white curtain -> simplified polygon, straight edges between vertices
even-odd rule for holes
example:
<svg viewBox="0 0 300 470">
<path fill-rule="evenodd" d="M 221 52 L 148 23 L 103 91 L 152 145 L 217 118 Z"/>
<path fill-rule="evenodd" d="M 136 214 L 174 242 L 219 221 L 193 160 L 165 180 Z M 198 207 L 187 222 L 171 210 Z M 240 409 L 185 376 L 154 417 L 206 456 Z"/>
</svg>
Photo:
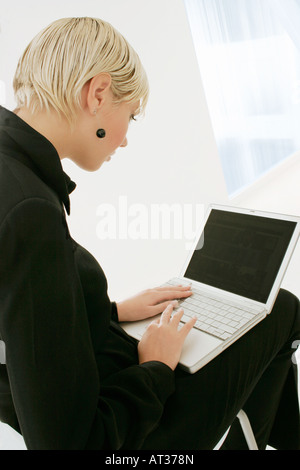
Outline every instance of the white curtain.
<svg viewBox="0 0 300 470">
<path fill-rule="evenodd" d="M 276 17 L 294 43 L 294 44 L 300 53 L 300 0 L 266 0 L 270 9 Z"/>
<path fill-rule="evenodd" d="M 251 183 L 275 165 L 299 149 L 300 107 L 300 57 L 297 46 L 300 52 L 300 0 L 185 0 L 186 7 L 215 134 L 229 194 L 232 195 Z"/>
</svg>

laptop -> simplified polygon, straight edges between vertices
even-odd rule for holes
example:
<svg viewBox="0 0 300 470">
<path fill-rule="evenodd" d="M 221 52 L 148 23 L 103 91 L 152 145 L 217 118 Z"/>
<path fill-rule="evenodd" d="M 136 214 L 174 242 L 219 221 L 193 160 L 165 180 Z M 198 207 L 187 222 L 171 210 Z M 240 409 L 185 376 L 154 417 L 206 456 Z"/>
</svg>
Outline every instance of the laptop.
<svg viewBox="0 0 300 470">
<path fill-rule="evenodd" d="M 299 217 L 217 205 L 210 205 L 195 241 L 179 276 L 173 278 L 163 285 L 180 285 L 191 284 L 193 295 L 184 300 L 179 300 L 179 307 L 184 309 L 182 323 L 188 321 L 191 316 L 197 316 L 196 324 L 186 338 L 178 366 L 190 373 L 195 373 L 253 327 L 271 312 L 283 278 L 299 237 L 300 229 L 300 221 Z M 131 336 L 140 340 L 148 325 L 156 317 L 140 321 L 121 323 L 122 328 Z"/>
</svg>

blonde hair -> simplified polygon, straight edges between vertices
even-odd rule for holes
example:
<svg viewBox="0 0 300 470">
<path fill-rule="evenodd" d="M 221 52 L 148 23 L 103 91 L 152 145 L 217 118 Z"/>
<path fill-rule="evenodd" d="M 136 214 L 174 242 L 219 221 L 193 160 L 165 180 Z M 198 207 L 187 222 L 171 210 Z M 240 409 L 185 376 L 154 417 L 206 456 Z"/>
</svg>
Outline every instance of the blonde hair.
<svg viewBox="0 0 300 470">
<path fill-rule="evenodd" d="M 117 104 L 123 101 L 140 101 L 140 112 L 144 111 L 148 99 L 149 89 L 147 77 L 138 55 L 121 34 L 107 22 L 94 18 L 84 17 L 82 18 L 65 18 L 55 21 L 39 33 L 28 45 L 19 61 L 13 81 L 14 92 L 18 107 L 29 107 L 33 113 L 38 110 L 53 108 L 67 117 L 69 121 L 73 123 L 75 114 L 81 104 L 81 92 L 84 85 L 95 76 L 100 73 L 108 73 L 111 77 L 111 88 Z"/>
</svg>

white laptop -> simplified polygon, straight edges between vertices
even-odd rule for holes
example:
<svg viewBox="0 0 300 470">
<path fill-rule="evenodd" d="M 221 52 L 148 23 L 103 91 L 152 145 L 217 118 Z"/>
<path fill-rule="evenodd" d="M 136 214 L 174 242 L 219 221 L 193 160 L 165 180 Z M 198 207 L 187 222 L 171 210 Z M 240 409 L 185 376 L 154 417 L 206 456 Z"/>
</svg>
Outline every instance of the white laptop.
<svg viewBox="0 0 300 470">
<path fill-rule="evenodd" d="M 184 310 L 183 322 L 196 315 L 198 319 L 195 326 L 188 335 L 185 341 L 179 365 L 189 373 L 195 373 L 269 314 L 275 301 L 284 275 L 299 237 L 300 229 L 300 218 L 298 217 L 216 205 L 212 205 L 209 209 L 180 275 L 166 283 L 172 285 L 189 283 L 192 287 L 193 295 L 179 303 Z M 154 318 L 139 321 L 120 324 L 130 336 L 140 340 L 148 325 Z"/>
</svg>

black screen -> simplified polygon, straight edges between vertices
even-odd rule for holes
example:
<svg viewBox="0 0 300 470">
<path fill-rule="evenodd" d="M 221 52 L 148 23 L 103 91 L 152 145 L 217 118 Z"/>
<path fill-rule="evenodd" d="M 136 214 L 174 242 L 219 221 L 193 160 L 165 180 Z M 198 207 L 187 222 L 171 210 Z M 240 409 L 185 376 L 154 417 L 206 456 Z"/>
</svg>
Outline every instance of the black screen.
<svg viewBox="0 0 300 470">
<path fill-rule="evenodd" d="M 238 213 L 221 211 L 212 209 L 205 227 L 203 244 L 198 245 L 203 248 L 195 250 L 185 274 L 187 278 L 251 299 L 261 302 L 266 302 L 296 226 L 295 222 Z"/>
</svg>

